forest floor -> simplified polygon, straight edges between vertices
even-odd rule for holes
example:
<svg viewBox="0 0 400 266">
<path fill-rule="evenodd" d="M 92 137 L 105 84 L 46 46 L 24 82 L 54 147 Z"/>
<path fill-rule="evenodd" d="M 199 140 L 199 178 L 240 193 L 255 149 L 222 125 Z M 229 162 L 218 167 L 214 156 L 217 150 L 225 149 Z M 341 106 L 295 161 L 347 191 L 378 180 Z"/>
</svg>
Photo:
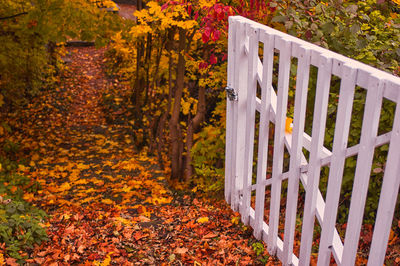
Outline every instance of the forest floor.
<svg viewBox="0 0 400 266">
<path fill-rule="evenodd" d="M 31 104 L 23 113 L 9 123 L 16 130 L 14 138 L 27 150 L 35 152 L 28 154 L 32 159 L 30 166 L 19 170 L 41 184 L 41 188 L 35 194 L 26 194 L 24 198 L 50 215 L 46 224 L 49 240 L 33 250 L 27 262 L 31 264 L 58 265 L 81 264 L 94 265 L 179 265 L 266 264 L 277 265 L 275 258 L 268 256 L 263 245 L 251 237 L 251 231 L 240 224 L 238 214 L 231 211 L 228 205 L 221 199 L 210 199 L 170 189 L 167 183 L 168 170 L 162 172 L 155 158 L 135 149 L 130 121 L 124 120 L 122 97 L 114 96 L 114 105 L 121 108 L 108 109 L 104 103 L 110 93 L 123 93 L 128 89 L 117 80 L 107 77 L 103 68 L 105 50 L 92 47 L 67 48 L 71 62 L 67 66 L 56 89 L 46 91 Z"/>
</svg>

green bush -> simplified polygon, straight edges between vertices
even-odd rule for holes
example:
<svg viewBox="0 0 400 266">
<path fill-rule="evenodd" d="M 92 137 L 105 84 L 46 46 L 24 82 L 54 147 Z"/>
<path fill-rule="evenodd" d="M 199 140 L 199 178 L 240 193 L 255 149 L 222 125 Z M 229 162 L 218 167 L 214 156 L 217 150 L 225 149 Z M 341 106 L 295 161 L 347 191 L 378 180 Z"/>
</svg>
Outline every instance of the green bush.
<svg viewBox="0 0 400 266">
<path fill-rule="evenodd" d="M 35 244 L 39 244 L 43 241 L 47 239 L 46 231 L 42 224 L 46 216 L 45 212 L 34 207 L 27 202 L 23 200 L 24 193 L 34 192 L 39 188 L 39 184 L 33 181 L 27 176 L 14 173 L 15 162 L 11 166 L 4 164 L 8 160 L 2 160 L 4 169 L 0 173 L 0 242 L 5 244 L 7 255 L 17 259 L 21 262 L 26 258 L 26 251 L 33 248 Z M 12 169 L 10 172 L 5 169 Z"/>
</svg>

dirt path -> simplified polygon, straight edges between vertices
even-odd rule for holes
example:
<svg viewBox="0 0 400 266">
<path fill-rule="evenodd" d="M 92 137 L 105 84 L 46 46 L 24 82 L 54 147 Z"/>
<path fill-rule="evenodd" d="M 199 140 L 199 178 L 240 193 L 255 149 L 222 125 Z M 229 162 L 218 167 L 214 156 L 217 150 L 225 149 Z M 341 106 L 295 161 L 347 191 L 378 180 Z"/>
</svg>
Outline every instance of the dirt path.
<svg viewBox="0 0 400 266">
<path fill-rule="evenodd" d="M 136 17 L 132 14 L 136 11 L 136 7 L 134 5 L 126 4 L 118 4 L 118 5 L 120 8 L 119 15 L 126 19 L 132 20 L 136 20 Z"/>
<path fill-rule="evenodd" d="M 160 170 L 155 159 L 143 152 L 138 153 L 135 148 L 130 121 L 124 121 L 124 107 L 128 104 L 125 95 L 130 89 L 121 85 L 118 81 L 107 78 L 103 70 L 104 49 L 86 48 L 69 48 L 71 62 L 56 89 L 45 92 L 12 124 L 16 129 L 15 140 L 33 152 L 28 157 L 33 159 L 30 168 L 25 169 L 25 174 L 41 184 L 41 189 L 35 193 L 24 195 L 26 199 L 47 212 L 50 219 L 45 223 L 50 240 L 35 248 L 29 255 L 28 262 L 46 265 L 101 265 L 188 265 L 260 264 L 268 261 L 265 250 L 256 256 L 251 232 L 240 227 L 239 219 L 222 200 L 212 201 L 171 191 L 166 184 L 167 173 Z M 276 263 L 270 258 L 272 264 Z"/>
</svg>

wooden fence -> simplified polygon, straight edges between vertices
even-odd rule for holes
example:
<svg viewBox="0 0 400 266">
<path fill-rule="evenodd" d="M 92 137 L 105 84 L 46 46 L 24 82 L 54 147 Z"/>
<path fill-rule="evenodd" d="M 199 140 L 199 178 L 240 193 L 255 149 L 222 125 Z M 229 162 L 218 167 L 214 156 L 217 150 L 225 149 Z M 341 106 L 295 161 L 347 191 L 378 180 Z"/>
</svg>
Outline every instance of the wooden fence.
<svg viewBox="0 0 400 266">
<path fill-rule="evenodd" d="M 240 212 L 243 223 L 253 228 L 255 237 L 266 242 L 270 254 L 276 254 L 284 265 L 309 265 L 312 251 L 313 236 L 316 229 L 315 216 L 321 229 L 318 253 L 318 265 L 328 265 L 333 258 L 338 265 L 354 265 L 359 241 L 375 148 L 387 143 L 389 147 L 368 260 L 368 265 L 383 265 L 399 189 L 400 175 L 400 108 L 395 108 L 392 131 L 378 136 L 378 128 L 383 98 L 396 103 L 400 100 L 400 79 L 389 74 L 239 16 L 234 16 L 229 19 L 226 145 L 225 196 L 232 209 Z M 345 235 L 340 236 L 336 226 L 345 161 L 349 156 L 357 156 L 352 193 Z M 363 120 L 359 144 L 348 147 L 348 137 L 351 124 L 353 101 L 356 88 L 362 88 L 366 94 Z M 327 115 L 332 75 L 340 78 L 340 88 L 332 148 L 324 147 L 324 139 L 327 119 L 333 119 Z M 305 132 L 306 110 L 311 66 L 318 68 L 311 136 Z M 287 111 L 292 61 L 297 62 L 293 113 L 293 128 L 288 128 Z M 294 240 L 300 211 L 302 213 L 300 250 L 294 253 Z M 320 190 L 321 167 L 330 167 L 325 196 Z M 301 189 L 305 190 L 305 198 L 299 211 L 298 197 Z M 282 198 L 286 200 L 284 216 L 281 208 Z M 273 133 L 273 145 L 268 144 Z M 273 146 L 273 152 L 268 152 L 269 146 Z M 288 196 L 282 197 L 282 190 Z M 284 166 L 285 160 L 290 162 Z"/>
</svg>

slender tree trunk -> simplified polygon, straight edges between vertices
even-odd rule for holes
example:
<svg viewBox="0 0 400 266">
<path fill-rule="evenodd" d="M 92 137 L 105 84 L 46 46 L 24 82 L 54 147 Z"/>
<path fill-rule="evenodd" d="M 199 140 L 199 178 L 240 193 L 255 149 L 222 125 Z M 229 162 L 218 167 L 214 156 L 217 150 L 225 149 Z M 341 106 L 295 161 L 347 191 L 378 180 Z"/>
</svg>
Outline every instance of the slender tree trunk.
<svg viewBox="0 0 400 266">
<path fill-rule="evenodd" d="M 149 94 L 150 88 L 150 68 L 152 64 L 151 63 L 152 42 L 152 34 L 150 33 L 148 33 L 147 38 L 147 43 L 146 41 L 147 46 L 146 47 L 145 64 L 145 69 L 146 73 L 145 82 L 146 91 L 145 96 L 144 105 L 147 105 L 148 101 Z"/>
<path fill-rule="evenodd" d="M 136 77 L 134 87 L 134 92 L 132 96 L 132 101 L 135 105 L 135 113 L 137 120 L 140 126 L 142 120 L 141 111 L 141 106 L 142 104 L 141 97 L 144 85 L 144 82 L 142 73 L 141 69 L 143 65 L 142 58 L 144 54 L 144 41 L 140 41 L 137 45 L 137 49 L 136 72 Z M 137 0 L 137 10 L 139 11 L 143 8 L 143 4 L 142 0 Z"/>
<path fill-rule="evenodd" d="M 194 133 L 198 131 L 202 122 L 205 120 L 206 106 L 205 87 L 200 87 L 199 90 L 198 101 L 196 115 L 191 120 L 189 114 L 189 119 L 186 140 L 186 149 L 185 168 L 184 172 L 185 176 L 185 181 L 188 182 L 191 178 L 193 174 L 192 157 L 191 150 L 193 146 L 193 137 Z"/>
<path fill-rule="evenodd" d="M 178 55 L 178 63 L 176 69 L 176 80 L 174 96 L 174 103 L 171 117 L 169 125 L 170 133 L 171 151 L 170 155 L 171 165 L 171 179 L 176 180 L 182 178 L 182 155 L 183 151 L 182 136 L 181 128 L 179 122 L 179 118 L 181 105 L 181 101 L 183 90 L 184 85 L 185 63 L 185 59 L 183 53 L 185 48 L 186 40 L 186 30 L 179 28 Z"/>
</svg>

